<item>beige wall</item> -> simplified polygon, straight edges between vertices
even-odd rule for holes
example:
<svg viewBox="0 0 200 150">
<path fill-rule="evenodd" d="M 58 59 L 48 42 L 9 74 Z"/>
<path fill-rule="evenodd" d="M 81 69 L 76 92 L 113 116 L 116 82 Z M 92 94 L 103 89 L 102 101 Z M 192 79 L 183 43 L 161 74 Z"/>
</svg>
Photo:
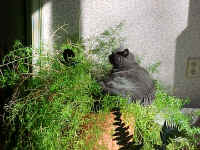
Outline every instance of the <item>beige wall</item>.
<svg viewBox="0 0 200 150">
<path fill-rule="evenodd" d="M 90 35 L 101 32 L 110 26 L 118 24 L 122 21 L 125 21 L 125 26 L 123 35 L 127 38 L 125 45 L 129 48 L 135 53 L 140 56 L 144 56 L 144 64 L 145 66 L 154 62 L 161 61 L 161 65 L 159 69 L 159 74 L 154 76 L 159 79 L 167 86 L 169 91 L 172 92 L 173 88 L 174 66 L 174 62 L 176 46 L 176 39 L 187 26 L 187 21 L 189 1 L 187 0 L 183 0 L 179 1 L 175 0 L 128 0 L 124 1 L 118 0 L 82 0 L 81 8 L 82 12 L 81 18 L 82 28 L 81 32 L 84 37 Z"/>
</svg>

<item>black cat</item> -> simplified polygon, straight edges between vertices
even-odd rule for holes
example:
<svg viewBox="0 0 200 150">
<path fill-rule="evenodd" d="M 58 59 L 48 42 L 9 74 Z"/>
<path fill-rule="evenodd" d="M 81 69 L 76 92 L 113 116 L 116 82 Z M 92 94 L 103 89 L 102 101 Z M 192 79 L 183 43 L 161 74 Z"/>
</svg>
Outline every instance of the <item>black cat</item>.
<svg viewBox="0 0 200 150">
<path fill-rule="evenodd" d="M 153 81 L 150 76 L 148 72 L 136 62 L 134 55 L 130 53 L 128 49 L 124 49 L 123 51 L 117 51 L 109 55 L 109 60 L 113 67 L 110 74 L 107 78 L 100 82 L 100 84 L 105 92 L 108 93 L 112 95 L 120 95 L 120 96 L 128 98 L 129 102 L 134 102 L 137 100 L 143 105 L 150 105 L 154 99 L 155 91 L 155 89 Z"/>
</svg>

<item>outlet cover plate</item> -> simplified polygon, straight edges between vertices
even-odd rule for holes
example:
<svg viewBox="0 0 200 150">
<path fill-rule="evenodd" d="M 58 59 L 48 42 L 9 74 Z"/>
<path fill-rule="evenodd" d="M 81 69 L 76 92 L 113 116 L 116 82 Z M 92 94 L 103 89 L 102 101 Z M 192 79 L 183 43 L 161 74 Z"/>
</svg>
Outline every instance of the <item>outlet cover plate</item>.
<svg viewBox="0 0 200 150">
<path fill-rule="evenodd" d="M 187 60 L 186 75 L 188 78 L 196 78 L 200 77 L 200 57 L 189 57 Z"/>
</svg>

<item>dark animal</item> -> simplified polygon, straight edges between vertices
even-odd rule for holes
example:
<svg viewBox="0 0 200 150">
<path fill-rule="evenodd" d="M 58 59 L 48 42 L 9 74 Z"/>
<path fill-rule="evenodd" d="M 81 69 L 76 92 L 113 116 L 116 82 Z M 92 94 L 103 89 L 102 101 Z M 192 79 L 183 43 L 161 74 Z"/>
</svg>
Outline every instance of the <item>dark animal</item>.
<svg viewBox="0 0 200 150">
<path fill-rule="evenodd" d="M 128 98 L 129 102 L 129 103 L 134 102 L 137 100 L 143 105 L 147 105 L 151 104 L 154 99 L 155 91 L 154 85 L 152 80 L 148 72 L 137 63 L 133 54 L 129 52 L 128 48 L 123 50 L 124 51 L 119 51 L 119 50 L 109 55 L 109 60 L 113 67 L 109 76 L 102 81 L 101 80 L 100 84 L 105 92 L 110 94 L 113 95 L 119 95 L 123 97 Z"/>
<path fill-rule="evenodd" d="M 178 137 L 185 137 L 186 135 L 185 131 L 184 130 L 180 130 L 179 127 L 180 126 L 172 123 L 168 123 L 170 122 L 165 121 L 163 127 L 162 125 L 162 130 L 160 132 L 160 136 L 162 141 L 162 145 L 153 145 L 156 150 L 166 150 L 167 145 L 171 142 L 170 139 L 174 139 Z"/>
</svg>

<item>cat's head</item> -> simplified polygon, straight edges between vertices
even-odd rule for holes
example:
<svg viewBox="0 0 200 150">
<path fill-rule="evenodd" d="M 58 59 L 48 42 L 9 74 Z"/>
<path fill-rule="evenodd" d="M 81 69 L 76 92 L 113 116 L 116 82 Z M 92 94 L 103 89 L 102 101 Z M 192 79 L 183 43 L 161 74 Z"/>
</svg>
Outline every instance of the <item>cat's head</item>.
<svg viewBox="0 0 200 150">
<path fill-rule="evenodd" d="M 112 64 L 114 68 L 125 68 L 129 67 L 128 68 L 135 63 L 136 63 L 134 55 L 131 53 L 130 53 L 128 49 L 124 49 L 123 51 L 118 51 L 114 52 L 113 51 L 111 55 L 109 55 L 109 60 L 111 64 Z"/>
</svg>

